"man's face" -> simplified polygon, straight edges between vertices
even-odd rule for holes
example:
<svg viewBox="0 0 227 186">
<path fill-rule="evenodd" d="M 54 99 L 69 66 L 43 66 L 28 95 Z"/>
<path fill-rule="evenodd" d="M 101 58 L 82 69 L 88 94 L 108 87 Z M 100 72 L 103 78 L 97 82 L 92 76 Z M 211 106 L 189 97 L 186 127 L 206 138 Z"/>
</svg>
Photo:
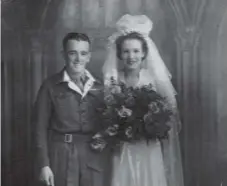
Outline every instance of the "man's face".
<svg viewBox="0 0 227 186">
<path fill-rule="evenodd" d="M 74 39 L 68 41 L 66 47 L 64 51 L 64 56 L 66 63 L 66 67 L 69 71 L 71 73 L 80 73 L 84 71 L 88 62 L 90 61 L 90 44 L 86 41 L 78 41 Z"/>
</svg>

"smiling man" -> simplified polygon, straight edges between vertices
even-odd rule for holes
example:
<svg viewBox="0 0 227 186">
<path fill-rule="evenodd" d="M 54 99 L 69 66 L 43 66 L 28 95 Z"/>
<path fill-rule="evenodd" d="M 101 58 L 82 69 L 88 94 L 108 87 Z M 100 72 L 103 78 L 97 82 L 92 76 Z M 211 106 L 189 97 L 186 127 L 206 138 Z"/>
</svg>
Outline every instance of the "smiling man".
<svg viewBox="0 0 227 186">
<path fill-rule="evenodd" d="M 80 33 L 68 33 L 63 40 L 63 56 L 66 64 L 64 69 L 60 72 L 45 80 L 39 91 L 35 105 L 35 137 L 38 160 L 38 164 L 40 169 L 40 179 L 45 185 L 60 186 L 108 186 L 109 176 L 107 169 L 110 165 L 110 151 L 107 147 L 103 152 L 98 153 L 92 151 L 89 145 L 91 138 L 101 127 L 100 121 L 97 114 L 96 109 L 101 102 L 101 84 L 86 70 L 86 66 L 90 61 L 91 54 L 90 51 L 90 41 L 87 35 Z"/>
</svg>

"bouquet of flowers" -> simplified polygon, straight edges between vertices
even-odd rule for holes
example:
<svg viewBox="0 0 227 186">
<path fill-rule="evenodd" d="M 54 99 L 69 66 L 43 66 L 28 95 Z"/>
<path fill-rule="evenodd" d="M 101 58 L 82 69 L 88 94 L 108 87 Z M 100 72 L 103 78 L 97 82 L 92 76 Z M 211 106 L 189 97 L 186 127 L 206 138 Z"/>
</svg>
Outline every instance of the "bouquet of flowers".
<svg viewBox="0 0 227 186">
<path fill-rule="evenodd" d="M 121 84 L 114 84 L 111 88 L 106 91 L 102 107 L 98 109 L 99 113 L 104 122 L 106 126 L 102 131 L 100 131 L 93 136 L 90 144 L 92 149 L 99 151 L 102 151 L 107 145 L 114 146 L 126 141 L 131 142 L 138 140 L 144 139 L 148 140 L 168 138 L 168 131 L 170 130 L 170 126 L 168 124 L 171 118 L 172 112 L 166 100 L 154 91 L 153 87 L 151 84 L 143 86 L 139 88 L 126 87 L 122 82 Z"/>
</svg>

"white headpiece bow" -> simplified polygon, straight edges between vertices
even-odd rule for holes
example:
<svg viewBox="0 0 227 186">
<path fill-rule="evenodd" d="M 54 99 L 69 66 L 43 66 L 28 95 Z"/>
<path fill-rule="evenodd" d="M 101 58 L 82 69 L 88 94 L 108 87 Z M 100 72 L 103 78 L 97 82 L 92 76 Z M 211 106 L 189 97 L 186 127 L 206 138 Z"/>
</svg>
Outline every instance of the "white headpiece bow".
<svg viewBox="0 0 227 186">
<path fill-rule="evenodd" d="M 176 94 L 175 90 L 171 82 L 171 76 L 158 51 L 155 44 L 149 36 L 150 31 L 152 30 L 153 24 L 151 20 L 145 15 L 137 15 L 135 16 L 127 14 L 120 18 L 120 19 L 116 24 L 117 32 L 108 38 L 109 40 L 107 47 L 107 56 L 103 67 L 104 81 L 105 85 L 108 86 L 111 84 L 111 79 L 118 80 L 118 59 L 116 53 L 116 46 L 115 41 L 119 36 L 126 35 L 132 32 L 136 32 L 143 36 L 147 44 L 148 48 L 148 53 L 146 59 L 145 59 L 143 68 L 147 69 L 149 71 L 152 78 L 155 82 L 156 91 L 168 99 L 172 106 L 176 106 L 175 96 Z"/>
<path fill-rule="evenodd" d="M 127 14 L 126 14 L 116 23 L 116 27 L 118 31 L 119 32 L 123 32 L 127 33 L 132 32 L 138 32 L 143 35 L 149 35 L 150 31 L 152 30 L 153 24 L 149 18 L 147 16 L 143 15 L 134 16 Z"/>
</svg>

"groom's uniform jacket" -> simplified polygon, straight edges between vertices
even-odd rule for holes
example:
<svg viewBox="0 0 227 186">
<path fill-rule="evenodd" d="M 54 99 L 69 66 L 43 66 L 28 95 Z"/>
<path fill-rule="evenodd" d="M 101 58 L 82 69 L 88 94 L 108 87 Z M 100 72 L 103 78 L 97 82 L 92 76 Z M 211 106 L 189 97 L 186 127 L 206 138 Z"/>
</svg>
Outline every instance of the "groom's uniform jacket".
<svg viewBox="0 0 227 186">
<path fill-rule="evenodd" d="M 97 109 L 101 103 L 103 98 L 102 92 L 101 90 L 102 86 L 100 82 L 96 81 L 87 70 L 85 74 L 86 81 L 82 92 L 80 89 L 69 77 L 64 68 L 62 71 L 45 80 L 40 89 L 36 100 L 34 113 L 35 131 L 35 146 L 37 150 L 37 155 L 39 168 L 49 165 L 54 174 L 55 186 L 108 186 L 108 172 L 106 167 L 110 162 L 110 151 L 108 148 L 101 152 L 93 152 L 89 146 L 89 142 L 94 134 L 102 128 L 101 121 L 97 113 Z"/>
</svg>

